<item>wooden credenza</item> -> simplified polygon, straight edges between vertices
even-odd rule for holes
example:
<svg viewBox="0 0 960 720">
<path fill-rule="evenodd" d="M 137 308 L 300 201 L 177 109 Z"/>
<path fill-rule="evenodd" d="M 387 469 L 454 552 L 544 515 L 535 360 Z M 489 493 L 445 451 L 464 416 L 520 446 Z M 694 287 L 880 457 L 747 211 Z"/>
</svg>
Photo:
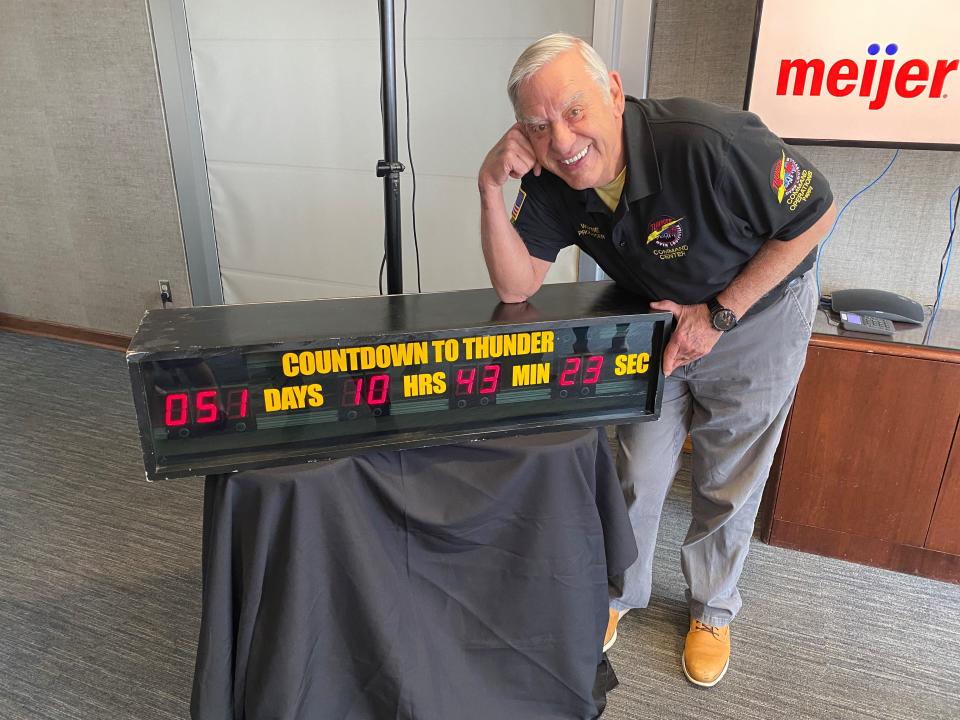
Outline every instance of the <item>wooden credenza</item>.
<svg viewBox="0 0 960 720">
<path fill-rule="evenodd" d="M 885 568 L 960 583 L 960 311 L 941 311 L 930 344 L 922 345 L 923 328 L 902 327 L 892 339 L 841 331 L 820 311 L 795 399 L 768 482 L 766 511 L 762 519 L 761 538 L 771 544 Z"/>
</svg>

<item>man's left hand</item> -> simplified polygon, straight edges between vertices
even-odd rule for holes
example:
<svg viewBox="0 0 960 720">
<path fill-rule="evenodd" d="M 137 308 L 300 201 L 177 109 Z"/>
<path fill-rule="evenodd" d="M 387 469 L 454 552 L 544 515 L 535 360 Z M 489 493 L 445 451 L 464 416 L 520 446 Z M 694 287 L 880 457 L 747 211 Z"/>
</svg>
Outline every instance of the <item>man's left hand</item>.
<svg viewBox="0 0 960 720">
<path fill-rule="evenodd" d="M 683 366 L 709 353 L 720 337 L 722 333 L 714 328 L 711 321 L 711 316 L 706 304 L 688 305 L 680 305 L 671 301 L 660 301 L 649 304 L 652 310 L 671 312 L 675 319 L 675 329 L 664 351 L 663 360 L 663 369 L 665 376 L 669 376 L 678 367 Z"/>
</svg>

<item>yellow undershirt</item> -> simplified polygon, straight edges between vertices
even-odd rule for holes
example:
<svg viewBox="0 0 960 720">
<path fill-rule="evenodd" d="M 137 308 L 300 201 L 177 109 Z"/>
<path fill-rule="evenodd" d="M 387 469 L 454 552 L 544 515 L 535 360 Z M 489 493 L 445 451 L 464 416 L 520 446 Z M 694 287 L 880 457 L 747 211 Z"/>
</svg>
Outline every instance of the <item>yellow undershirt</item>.
<svg viewBox="0 0 960 720">
<path fill-rule="evenodd" d="M 620 199 L 625 182 L 626 172 L 626 167 L 625 167 L 612 182 L 604 186 L 595 188 L 595 191 L 612 212 L 615 211 Z"/>
</svg>

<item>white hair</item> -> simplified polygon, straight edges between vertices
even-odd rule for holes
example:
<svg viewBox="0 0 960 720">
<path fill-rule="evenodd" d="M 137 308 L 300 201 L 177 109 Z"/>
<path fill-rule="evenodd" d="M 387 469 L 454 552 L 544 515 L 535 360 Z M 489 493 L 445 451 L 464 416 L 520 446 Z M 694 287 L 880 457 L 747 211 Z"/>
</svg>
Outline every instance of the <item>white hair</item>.
<svg viewBox="0 0 960 720">
<path fill-rule="evenodd" d="M 580 39 L 565 33 L 553 33 L 533 42 L 518 58 L 510 74 L 507 91 L 516 115 L 519 117 L 519 93 L 521 85 L 530 77 L 559 55 L 574 48 L 579 50 L 589 73 L 597 84 L 603 91 L 604 98 L 610 103 L 609 91 L 610 87 L 609 71 L 603 60 L 591 45 Z"/>
</svg>

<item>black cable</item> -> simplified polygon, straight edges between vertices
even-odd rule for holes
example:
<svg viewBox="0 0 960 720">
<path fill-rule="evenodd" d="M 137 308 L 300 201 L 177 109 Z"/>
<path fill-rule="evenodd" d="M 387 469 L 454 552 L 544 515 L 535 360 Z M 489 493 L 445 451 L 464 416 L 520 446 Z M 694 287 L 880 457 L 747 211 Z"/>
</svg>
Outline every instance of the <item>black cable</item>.
<svg viewBox="0 0 960 720">
<path fill-rule="evenodd" d="M 406 130 L 408 158 L 412 179 L 412 189 L 411 210 L 416 262 L 418 292 L 422 293 L 419 246 L 418 241 L 416 215 L 416 194 L 417 190 L 416 175 L 412 157 L 411 138 L 410 99 L 408 77 L 407 52 L 407 9 L 409 0 L 404 0 L 404 4 L 402 24 L 403 48 L 403 64 L 406 110 Z"/>
<path fill-rule="evenodd" d="M 383 241 L 384 251 L 378 277 L 378 282 L 379 294 L 383 296 L 383 274 L 386 261 L 387 227 L 385 222 L 384 229 L 384 243 Z M 381 118 L 383 117 L 383 94 L 384 80 L 382 70 L 381 72 L 378 98 Z M 382 7 L 382 0 L 378 0 L 378 14 Z"/>
</svg>

